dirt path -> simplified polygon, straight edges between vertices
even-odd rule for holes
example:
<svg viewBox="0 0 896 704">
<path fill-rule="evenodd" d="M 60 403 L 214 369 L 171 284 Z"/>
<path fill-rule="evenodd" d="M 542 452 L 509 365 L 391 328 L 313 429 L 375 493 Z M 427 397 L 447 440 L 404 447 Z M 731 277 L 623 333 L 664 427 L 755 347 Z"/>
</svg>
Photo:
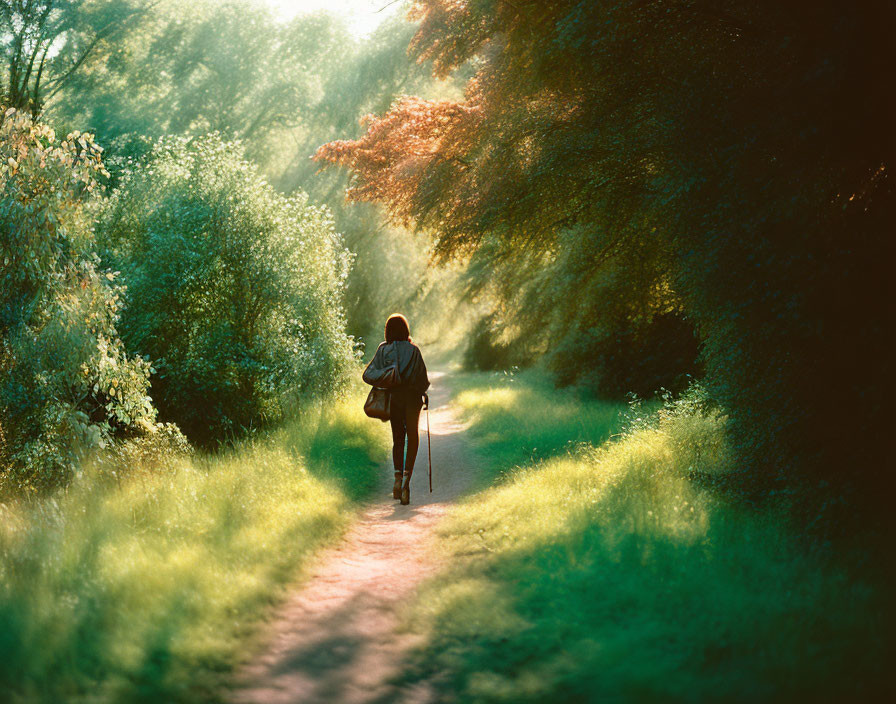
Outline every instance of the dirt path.
<svg viewBox="0 0 896 704">
<path fill-rule="evenodd" d="M 446 406 L 448 395 L 441 373 L 431 373 L 433 493 L 428 492 L 425 417 L 421 416 L 421 445 L 411 485 L 411 506 L 403 506 L 391 498 L 392 470 L 384 464 L 381 490 L 340 544 L 322 553 L 302 585 L 285 603 L 268 629 L 264 653 L 238 674 L 239 687 L 231 699 L 238 704 L 311 703 L 432 702 L 435 696 L 425 687 L 400 690 L 389 681 L 400 673 L 405 653 L 413 643 L 413 636 L 398 631 L 398 610 L 413 594 L 416 587 L 439 567 L 426 549 L 427 537 L 448 507 L 473 481 L 472 454 L 452 408 Z"/>
</svg>

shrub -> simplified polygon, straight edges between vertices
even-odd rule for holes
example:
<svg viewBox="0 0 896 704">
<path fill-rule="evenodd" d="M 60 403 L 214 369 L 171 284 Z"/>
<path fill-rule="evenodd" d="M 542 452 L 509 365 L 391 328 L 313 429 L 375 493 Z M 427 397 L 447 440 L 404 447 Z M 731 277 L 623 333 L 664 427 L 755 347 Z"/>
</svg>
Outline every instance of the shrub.
<svg viewBox="0 0 896 704">
<path fill-rule="evenodd" d="M 130 165 L 101 215 L 98 234 L 109 258 L 123 273 L 129 303 L 120 327 L 128 348 L 155 359 L 159 373 L 153 382 L 152 393 L 163 417 L 177 422 L 191 438 L 205 445 L 282 418 L 287 404 L 298 396 L 317 395 L 341 386 L 353 359 L 352 339 L 345 334 L 342 296 L 349 258 L 325 208 L 312 207 L 303 193 L 287 198 L 276 193 L 240 154 L 239 146 L 212 135 L 199 138 L 162 138 L 143 161 Z"/>
<path fill-rule="evenodd" d="M 194 449 L 177 426 L 172 423 L 159 423 L 148 432 L 114 443 L 104 452 L 97 455 L 94 462 L 98 476 L 112 477 L 119 482 L 127 475 L 173 473 L 185 462 L 196 457 Z"/>
<path fill-rule="evenodd" d="M 98 189 L 97 176 L 105 174 L 98 147 L 90 134 L 73 133 L 60 140 L 50 127 L 35 124 L 29 115 L 9 109 L 0 119 L 0 281 L 0 413 L 5 431 L 0 489 L 47 489 L 69 480 L 86 451 L 106 445 L 114 435 L 151 428 L 156 415 L 147 393 L 151 367 L 146 360 L 127 356 L 116 329 L 121 303 L 121 289 L 115 283 L 114 273 L 101 271 L 87 209 Z"/>
</svg>

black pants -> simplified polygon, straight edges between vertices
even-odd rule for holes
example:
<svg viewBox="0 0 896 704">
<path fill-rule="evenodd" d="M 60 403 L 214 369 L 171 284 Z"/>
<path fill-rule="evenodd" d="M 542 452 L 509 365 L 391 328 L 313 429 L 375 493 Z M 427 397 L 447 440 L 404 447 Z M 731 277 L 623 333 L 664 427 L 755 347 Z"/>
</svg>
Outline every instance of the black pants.
<svg viewBox="0 0 896 704">
<path fill-rule="evenodd" d="M 400 473 L 404 472 L 408 479 L 412 474 L 419 445 L 418 423 L 422 405 L 422 399 L 420 394 L 408 393 L 403 390 L 397 390 L 392 392 L 390 412 L 390 419 L 393 441 L 393 461 L 395 472 Z M 405 439 L 407 439 L 407 451 L 405 460 Z"/>
</svg>

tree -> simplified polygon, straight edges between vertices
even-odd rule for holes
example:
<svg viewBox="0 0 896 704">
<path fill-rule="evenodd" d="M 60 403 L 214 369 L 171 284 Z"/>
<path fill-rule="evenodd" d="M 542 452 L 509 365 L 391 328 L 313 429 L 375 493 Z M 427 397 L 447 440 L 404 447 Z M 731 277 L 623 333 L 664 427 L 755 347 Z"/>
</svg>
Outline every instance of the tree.
<svg viewBox="0 0 896 704">
<path fill-rule="evenodd" d="M 626 257 L 634 265 L 623 278 L 609 271 L 608 259 L 618 254 L 631 232 L 654 226 L 644 190 L 635 178 L 641 168 L 624 156 L 599 147 L 598 96 L 602 90 L 579 56 L 553 57 L 553 66 L 537 69 L 545 43 L 557 44 L 554 25 L 564 9 L 559 5 L 496 3 L 493 18 L 477 3 L 457 7 L 434 3 L 418 3 L 411 14 L 422 22 L 410 46 L 420 61 L 432 61 L 438 77 L 460 68 L 488 38 L 465 32 L 468 27 L 484 27 L 496 37 L 485 54 L 463 100 L 427 100 L 410 96 L 401 97 L 382 118 L 367 116 L 368 132 L 358 139 L 337 141 L 322 146 L 316 158 L 350 167 L 355 175 L 347 195 L 354 200 L 385 202 L 394 221 L 436 235 L 435 253 L 443 260 L 470 257 L 468 294 L 498 299 L 491 318 L 517 349 L 514 356 L 521 361 L 547 352 L 562 381 L 585 381 L 602 393 L 644 388 L 647 378 L 638 378 L 648 360 L 631 357 L 632 346 L 614 344 L 623 329 L 637 328 L 638 338 L 649 338 L 657 315 L 676 316 L 675 354 L 654 354 L 650 379 L 670 385 L 696 369 L 693 326 L 682 322 L 682 305 L 669 286 L 668 248 L 656 237 L 641 241 Z M 594 373 L 581 362 L 605 357 L 632 362 L 615 365 L 616 379 Z M 457 36 L 444 37 L 449 25 L 457 28 Z M 600 177 L 620 168 L 619 179 Z M 516 42 L 502 54 L 496 53 L 512 38 Z M 564 353 L 575 346 L 579 353 Z"/>
<path fill-rule="evenodd" d="M 154 3 L 146 12 L 139 25 L 118 40 L 103 62 L 96 62 L 73 78 L 51 107 L 56 118 L 89 126 L 109 139 L 115 152 L 122 151 L 117 145 L 139 135 L 153 141 L 165 134 L 198 135 L 216 131 L 231 139 L 240 139 L 255 159 L 264 164 L 282 150 L 282 140 L 270 141 L 269 137 L 299 127 L 320 96 L 322 78 L 354 43 L 339 20 L 327 14 L 300 16 L 286 23 L 279 20 L 271 9 L 259 3 L 240 0 L 221 2 L 201 0 L 187 5 L 170 1 Z"/>
<path fill-rule="evenodd" d="M 560 288 L 540 278 L 528 299 L 563 300 L 561 322 L 594 308 L 600 291 L 613 290 L 613 301 L 648 297 L 629 324 L 653 309 L 675 306 L 698 328 L 712 391 L 731 415 L 730 426 L 745 478 L 762 487 L 788 488 L 794 475 L 851 488 L 870 499 L 889 478 L 881 443 L 893 416 L 887 398 L 894 376 L 886 360 L 886 323 L 893 313 L 887 261 L 891 261 L 894 194 L 892 185 L 894 96 L 879 85 L 892 62 L 893 9 L 886 4 L 792 3 L 678 0 L 596 2 L 472 1 L 417 0 L 411 12 L 421 23 L 410 50 L 442 76 L 470 61 L 476 69 L 462 101 L 399 100 L 358 139 L 324 144 L 317 157 L 353 169 L 351 197 L 385 203 L 396 220 L 438 233 L 437 251 L 444 256 L 471 256 L 480 269 L 511 283 L 518 272 L 546 264 Z M 863 481 L 845 481 L 844 466 L 863 466 Z M 843 407 L 852 409 L 849 433 L 839 421 Z M 583 332 L 599 321 L 585 314 Z M 856 448 L 853 436 L 871 439 Z"/>
<path fill-rule="evenodd" d="M 69 84 L 73 77 L 109 48 L 109 44 L 140 20 L 150 3 L 145 0 L 104 0 L 97 2 L 82 0 L 9 0 L 0 4 L 0 54 L 7 69 L 6 85 L 0 82 L 6 105 L 38 115 L 46 102 Z"/>
</svg>

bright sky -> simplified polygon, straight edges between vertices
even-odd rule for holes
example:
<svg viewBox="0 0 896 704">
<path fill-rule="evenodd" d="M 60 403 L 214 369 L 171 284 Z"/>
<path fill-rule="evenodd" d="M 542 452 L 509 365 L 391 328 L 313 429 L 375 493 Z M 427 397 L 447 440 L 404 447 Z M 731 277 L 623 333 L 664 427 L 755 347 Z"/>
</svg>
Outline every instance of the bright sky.
<svg viewBox="0 0 896 704">
<path fill-rule="evenodd" d="M 392 0 L 266 0 L 273 6 L 279 10 L 284 16 L 291 17 L 297 15 L 320 10 L 328 10 L 345 18 L 351 31 L 360 37 L 369 34 L 385 19 L 402 10 L 406 6 L 404 2 L 389 2 Z"/>
</svg>

